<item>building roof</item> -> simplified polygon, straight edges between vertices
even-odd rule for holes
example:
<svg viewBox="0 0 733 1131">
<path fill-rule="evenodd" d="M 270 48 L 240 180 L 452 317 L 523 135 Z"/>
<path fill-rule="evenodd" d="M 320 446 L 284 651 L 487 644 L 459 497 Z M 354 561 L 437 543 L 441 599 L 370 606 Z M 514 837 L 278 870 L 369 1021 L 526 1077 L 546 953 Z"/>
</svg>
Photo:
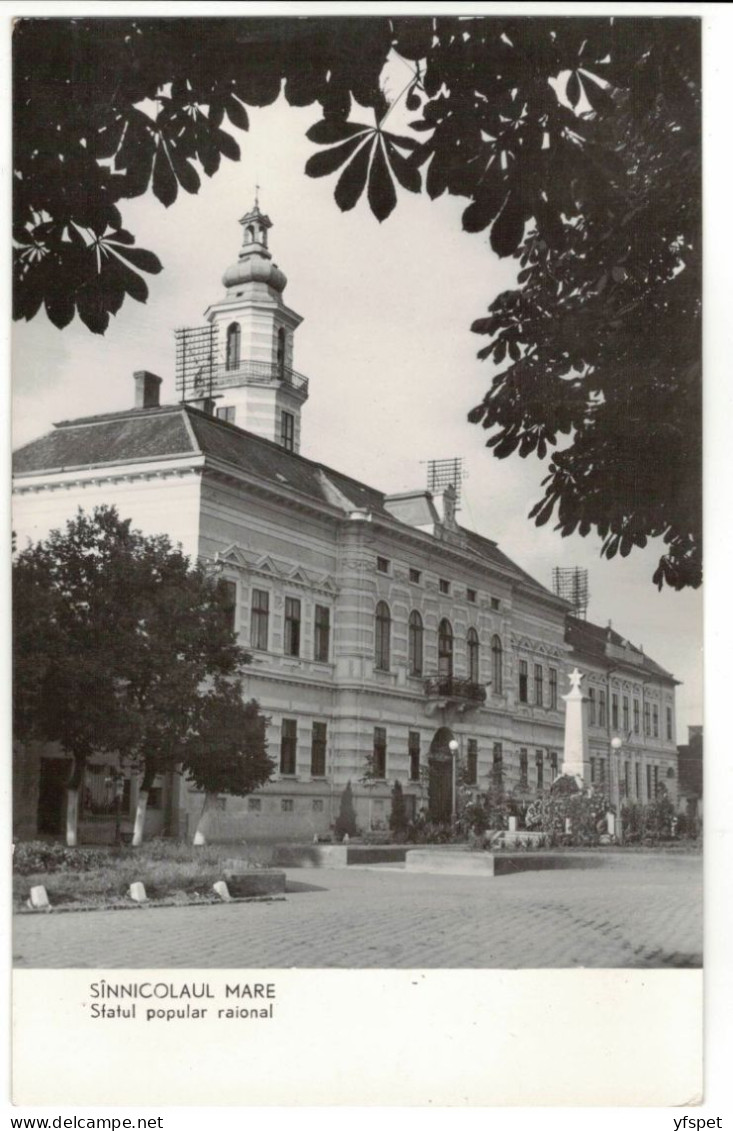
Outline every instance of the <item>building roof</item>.
<svg viewBox="0 0 733 1131">
<path fill-rule="evenodd" d="M 191 405 L 177 405 L 135 409 L 57 423 L 52 432 L 22 446 L 13 455 L 13 475 L 20 476 L 106 467 L 150 460 L 203 456 L 284 488 L 289 488 L 317 503 L 336 506 L 345 511 L 363 511 L 412 528 L 412 524 L 391 513 L 388 497 L 382 492 L 225 421 L 209 415 Z M 514 563 L 498 547 L 494 541 L 459 527 L 461 547 L 488 565 L 497 567 L 537 594 L 566 604 Z"/>
<path fill-rule="evenodd" d="M 611 670 L 620 666 L 635 670 L 640 675 L 670 682 L 675 684 L 679 682 L 666 670 L 644 653 L 642 649 L 633 645 L 610 627 L 603 627 L 586 620 L 569 615 L 566 620 L 565 640 L 579 655 Z"/>
</svg>

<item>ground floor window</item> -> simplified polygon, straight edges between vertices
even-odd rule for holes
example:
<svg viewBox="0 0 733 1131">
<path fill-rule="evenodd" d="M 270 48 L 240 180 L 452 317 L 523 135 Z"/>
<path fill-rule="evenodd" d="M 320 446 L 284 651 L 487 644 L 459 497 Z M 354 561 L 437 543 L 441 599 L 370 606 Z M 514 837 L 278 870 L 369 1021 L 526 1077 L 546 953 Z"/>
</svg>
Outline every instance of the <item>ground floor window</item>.
<svg viewBox="0 0 733 1131">
<path fill-rule="evenodd" d="M 527 788 L 528 784 L 528 754 L 526 749 L 522 748 L 520 751 L 519 761 L 520 775 L 520 788 Z"/>
<path fill-rule="evenodd" d="M 316 777 L 325 777 L 326 771 L 327 724 L 322 722 L 314 722 L 312 732 L 311 755 L 311 776 Z"/>
<path fill-rule="evenodd" d="M 294 775 L 296 771 L 297 727 L 297 720 L 287 719 L 282 719 L 280 754 L 280 773 L 286 775 Z"/>
<path fill-rule="evenodd" d="M 377 778 L 383 779 L 386 778 L 386 759 L 387 749 L 386 728 L 382 727 L 374 727 L 373 763 L 374 771 Z"/>
<path fill-rule="evenodd" d="M 466 777 L 466 783 L 472 785 L 476 784 L 478 771 L 478 744 L 476 739 L 468 739 L 467 744 Z"/>
<path fill-rule="evenodd" d="M 420 777 L 420 733 L 415 731 L 410 731 L 408 735 L 409 775 L 411 781 L 418 781 Z"/>
</svg>

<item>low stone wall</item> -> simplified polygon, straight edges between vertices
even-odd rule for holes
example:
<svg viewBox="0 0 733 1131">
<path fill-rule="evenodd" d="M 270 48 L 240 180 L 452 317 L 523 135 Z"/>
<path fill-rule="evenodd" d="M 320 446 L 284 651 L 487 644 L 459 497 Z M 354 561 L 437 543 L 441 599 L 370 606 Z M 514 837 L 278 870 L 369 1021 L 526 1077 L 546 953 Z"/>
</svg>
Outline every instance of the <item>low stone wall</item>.
<svg viewBox="0 0 733 1131">
<path fill-rule="evenodd" d="M 272 857 L 272 863 L 280 867 L 327 868 L 340 868 L 352 865 L 404 862 L 408 846 L 392 845 L 290 845 L 286 844 L 275 847 Z"/>
<path fill-rule="evenodd" d="M 236 898 L 281 893 L 285 892 L 286 884 L 285 872 L 280 870 L 242 867 L 240 861 L 226 861 L 223 870 L 223 876 L 231 896 Z"/>
<path fill-rule="evenodd" d="M 472 852 L 440 851 L 425 849 L 410 849 L 406 855 L 406 871 L 452 875 L 474 875 L 486 877 L 492 877 L 494 873 L 495 856 L 488 852 Z"/>
</svg>

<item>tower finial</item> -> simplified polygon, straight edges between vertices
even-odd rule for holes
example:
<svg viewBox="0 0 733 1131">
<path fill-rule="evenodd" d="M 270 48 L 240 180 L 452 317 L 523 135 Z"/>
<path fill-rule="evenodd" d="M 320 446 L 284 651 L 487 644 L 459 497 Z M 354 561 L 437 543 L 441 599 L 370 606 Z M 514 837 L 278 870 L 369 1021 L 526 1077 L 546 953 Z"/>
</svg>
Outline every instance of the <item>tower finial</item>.
<svg viewBox="0 0 733 1131">
<path fill-rule="evenodd" d="M 259 208 L 259 192 L 260 188 L 259 184 L 255 184 L 255 199 L 254 204 L 255 208 Z"/>
</svg>

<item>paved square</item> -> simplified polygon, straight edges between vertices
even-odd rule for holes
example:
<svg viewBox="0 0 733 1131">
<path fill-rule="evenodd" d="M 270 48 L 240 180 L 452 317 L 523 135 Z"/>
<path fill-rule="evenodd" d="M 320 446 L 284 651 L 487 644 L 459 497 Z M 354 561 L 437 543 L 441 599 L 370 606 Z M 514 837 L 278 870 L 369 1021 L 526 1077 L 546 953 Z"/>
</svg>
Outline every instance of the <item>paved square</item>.
<svg viewBox="0 0 733 1131">
<path fill-rule="evenodd" d="M 640 854 L 614 857 L 608 867 L 590 870 L 529 872 L 490 879 L 408 873 L 397 865 L 337 870 L 289 869 L 287 899 L 278 902 L 15 916 L 14 953 L 16 966 L 47 968 L 178 968 L 481 968 L 654 967 L 701 966 L 702 956 L 702 861 L 700 856 Z"/>
</svg>

